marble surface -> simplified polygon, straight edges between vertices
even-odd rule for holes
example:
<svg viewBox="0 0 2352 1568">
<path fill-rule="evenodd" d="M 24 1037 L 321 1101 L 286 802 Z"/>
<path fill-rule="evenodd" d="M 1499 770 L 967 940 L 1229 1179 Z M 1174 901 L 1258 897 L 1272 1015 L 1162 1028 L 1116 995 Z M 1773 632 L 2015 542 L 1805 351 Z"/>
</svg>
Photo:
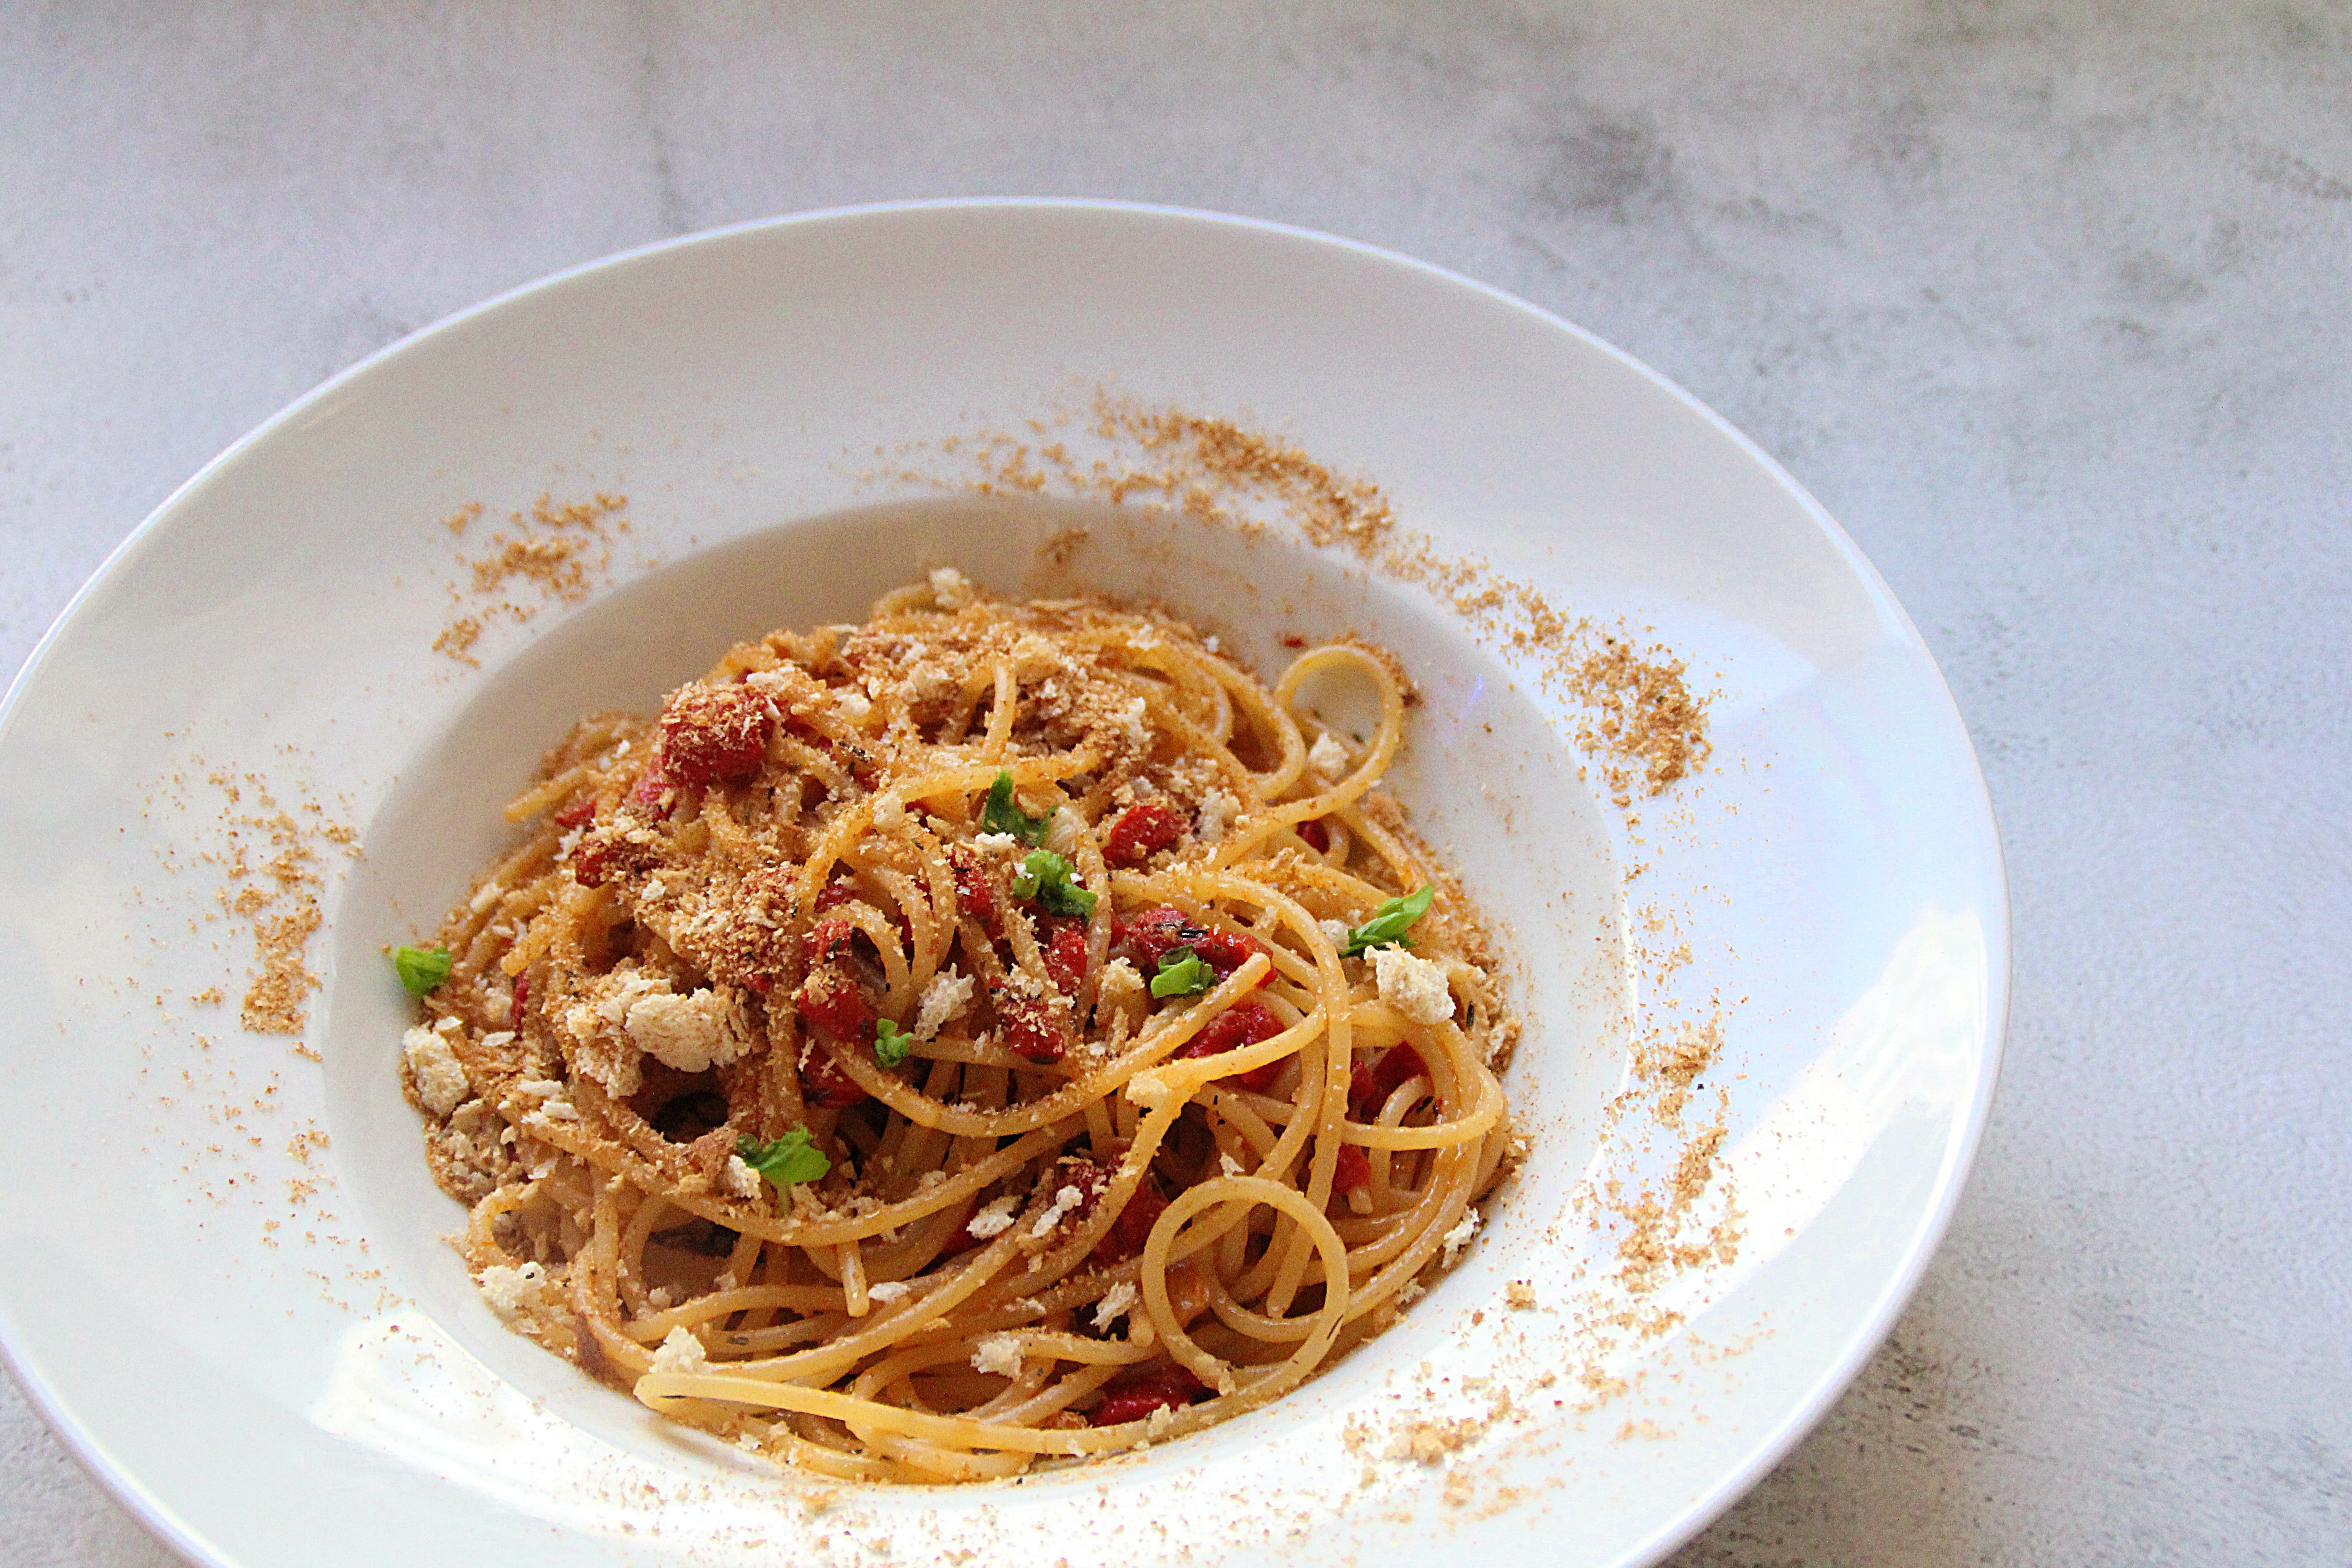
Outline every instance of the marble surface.
<svg viewBox="0 0 2352 1568">
<path fill-rule="evenodd" d="M 1942 662 L 1985 763 L 2011 861 L 2018 948 L 2009 1059 L 1983 1153 L 1948 1241 L 1889 1342 L 1811 1438 L 1674 1563 L 1680 1568 L 1884 1564 L 2315 1563 L 2352 1559 L 2352 1363 L 2343 1221 L 2352 1100 L 2342 1021 L 2352 1009 L 2352 715 L 2344 653 L 2352 575 L 2352 9 L 2313 2 L 2042 6 L 1959 0 L 1795 4 L 856 6 L 39 5 L 0 6 L 0 668 L 18 664 L 79 583 L 155 503 L 215 451 L 323 376 L 447 312 L 554 268 L 667 235 L 803 207 L 980 193 L 1106 195 L 1218 208 L 1324 228 L 1425 257 L 1541 302 L 1660 368 L 1754 436 L 1838 515 L 1894 585 Z M 0 1568 L 159 1565 L 173 1560 L 97 1489 L 0 1382 Z"/>
</svg>

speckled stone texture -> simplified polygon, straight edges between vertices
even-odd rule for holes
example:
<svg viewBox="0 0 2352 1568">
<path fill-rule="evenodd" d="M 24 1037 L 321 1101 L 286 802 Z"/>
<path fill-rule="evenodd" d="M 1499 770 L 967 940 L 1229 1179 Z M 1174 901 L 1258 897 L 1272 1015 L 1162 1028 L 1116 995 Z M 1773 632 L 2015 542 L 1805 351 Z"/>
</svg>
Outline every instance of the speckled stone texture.
<svg viewBox="0 0 2352 1568">
<path fill-rule="evenodd" d="M 1736 6 L 1650 0 L 1624 5 L 771 6 L 0 6 L 0 668 L 16 665 L 80 582 L 149 509 L 215 451 L 323 376 L 437 317 L 554 268 L 688 229 L 817 205 L 957 194 L 1097 195 L 1220 208 L 1340 232 L 1454 267 L 1559 310 L 1672 376 L 1759 440 L 1843 520 L 1920 623 L 1980 747 L 2011 858 L 2018 950 L 2010 1054 L 1988 1142 L 1949 1240 L 1889 1343 L 1816 1433 L 1675 1562 L 1681 1567 L 2337 1563 L 2352 1559 L 2352 1352 L 2347 1342 L 2352 774 L 2345 653 L 2352 574 L 2352 8 L 2307 3 L 2047 6 L 1844 0 Z M 0 1384 L 0 1568 L 166 1563 Z"/>
</svg>

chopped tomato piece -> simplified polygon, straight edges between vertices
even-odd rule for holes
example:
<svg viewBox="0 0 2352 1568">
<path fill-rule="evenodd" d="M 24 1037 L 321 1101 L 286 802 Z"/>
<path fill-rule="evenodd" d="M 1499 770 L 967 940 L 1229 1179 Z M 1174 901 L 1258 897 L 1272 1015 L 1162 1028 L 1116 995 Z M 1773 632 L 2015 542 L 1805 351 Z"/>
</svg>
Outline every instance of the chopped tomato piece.
<svg viewBox="0 0 2352 1568">
<path fill-rule="evenodd" d="M 625 797 L 625 805 L 635 809 L 656 806 L 662 797 L 672 786 L 674 782 L 666 774 L 662 759 L 657 753 L 649 763 Z"/>
<path fill-rule="evenodd" d="M 1144 1419 L 1159 1409 L 1182 1407 L 1197 1402 L 1207 1391 L 1206 1386 L 1188 1370 L 1170 1361 L 1116 1378 L 1105 1385 L 1104 1397 L 1090 1417 L 1093 1426 L 1106 1426 Z"/>
<path fill-rule="evenodd" d="M 1027 995 L 1001 985 L 993 993 L 999 1019 L 1003 1026 L 1005 1046 L 1010 1051 L 1034 1063 L 1045 1065 L 1061 1061 L 1070 1041 L 1062 1009 L 1043 997 Z"/>
<path fill-rule="evenodd" d="M 1278 1016 L 1258 1003 L 1243 1003 L 1216 1016 L 1177 1053 L 1180 1059 L 1195 1058 L 1217 1055 L 1271 1038 L 1285 1027 Z M 1279 1074 L 1282 1064 L 1279 1059 L 1227 1079 L 1255 1092 L 1264 1092 Z"/>
<path fill-rule="evenodd" d="M 1179 910 L 1164 905 L 1145 910 L 1123 922 L 1122 938 L 1140 970 L 1149 977 L 1167 955 L 1179 946 L 1187 946 L 1222 976 L 1227 975 L 1254 954 L 1264 952 L 1263 944 L 1248 935 L 1204 928 L 1193 922 Z M 1260 984 L 1271 980 L 1273 972 L 1269 969 Z"/>
<path fill-rule="evenodd" d="M 1201 935 L 1192 944 L 1196 954 L 1223 976 L 1230 974 L 1252 956 L 1265 952 L 1264 944 L 1245 934 L 1212 930 Z M 1259 984 L 1271 981 L 1273 972 L 1270 967 Z"/>
<path fill-rule="evenodd" d="M 817 922 L 812 929 L 806 940 L 808 963 L 813 966 L 822 963 L 845 951 L 856 929 L 849 921 L 842 920 L 829 920 Z"/>
<path fill-rule="evenodd" d="M 773 707 L 761 695 L 738 685 L 718 689 L 691 685 L 675 695 L 660 719 L 660 768 L 672 783 L 689 786 L 740 781 L 756 773 L 764 760 Z"/>
<path fill-rule="evenodd" d="M 1163 957 L 1176 947 L 1192 945 L 1205 933 L 1179 910 L 1164 905 L 1149 908 L 1124 921 L 1120 934 L 1147 975 L 1154 971 Z"/>
<path fill-rule="evenodd" d="M 1331 846 L 1328 829 L 1320 818 L 1312 818 L 1297 823 L 1294 830 L 1308 846 L 1318 853 L 1327 853 Z"/>
<path fill-rule="evenodd" d="M 1105 859 L 1116 866 L 1132 866 L 1142 863 L 1150 855 L 1173 844 L 1184 833 L 1184 819 L 1169 803 L 1155 800 L 1132 806 L 1115 821 L 1105 845 Z"/>
<path fill-rule="evenodd" d="M 559 826 L 569 828 L 583 827 L 594 819 L 597 810 L 597 799 L 593 795 L 583 796 L 569 803 L 555 814 L 554 820 Z"/>
<path fill-rule="evenodd" d="M 512 985 L 509 1016 L 509 1028 L 519 1033 L 522 1030 L 527 1013 L 529 991 L 529 974 L 526 971 L 516 975 Z"/>
<path fill-rule="evenodd" d="M 960 915 L 977 921 L 990 936 L 996 936 L 1001 929 L 994 889 L 980 861 L 970 850 L 959 846 L 949 851 Z"/>
<path fill-rule="evenodd" d="M 1140 1254 L 1154 1225 L 1170 1203 L 1149 1170 L 1088 1257 L 1097 1264 L 1113 1264 Z M 1102 1194 L 1114 1184 L 1116 1167 L 1082 1154 L 1064 1158 L 1048 1173 L 1047 1182 L 1056 1192 L 1061 1185 L 1076 1185 L 1085 1196 L 1076 1211 L 1076 1218 L 1090 1218 Z M 1124 1143 L 1103 1152 L 1115 1160 L 1124 1154 Z"/>
<path fill-rule="evenodd" d="M 658 862 L 659 851 L 652 846 L 617 836 L 614 828 L 609 826 L 589 829 L 576 847 L 571 860 L 573 877 L 582 887 L 601 887 L 619 874 L 644 869 Z"/>
<path fill-rule="evenodd" d="M 1343 1142 L 1339 1147 L 1335 1165 L 1333 1185 L 1336 1192 L 1344 1194 L 1368 1187 L 1371 1179 L 1368 1156 L 1362 1146 Z"/>
<path fill-rule="evenodd" d="M 592 837 L 578 845 L 571 860 L 571 868 L 575 880 L 583 888 L 599 888 L 610 879 L 614 868 L 613 847 L 609 841 Z"/>
<path fill-rule="evenodd" d="M 814 906 L 816 911 L 821 912 L 850 900 L 856 895 L 853 882 L 845 878 L 837 878 L 828 881 L 817 895 Z"/>
<path fill-rule="evenodd" d="M 846 1109 L 866 1099 L 866 1091 L 841 1068 L 830 1050 L 814 1040 L 803 1041 L 800 1060 L 800 1079 L 803 1101 L 810 1106 L 831 1110 Z"/>
<path fill-rule="evenodd" d="M 1087 922 L 1080 919 L 1048 917 L 1040 922 L 1049 930 L 1043 956 L 1045 969 L 1055 986 L 1066 995 L 1076 996 L 1087 968 Z"/>
<path fill-rule="evenodd" d="M 1089 1256 L 1093 1261 L 1108 1264 L 1119 1262 L 1140 1254 L 1155 1224 L 1169 1205 L 1169 1201 L 1160 1192 L 1149 1173 Z"/>
<path fill-rule="evenodd" d="M 1391 1047 L 1371 1062 L 1358 1062 L 1352 1070 L 1349 1092 L 1349 1110 L 1354 1119 L 1366 1122 L 1375 1118 L 1395 1090 L 1412 1079 L 1427 1075 L 1426 1064 L 1413 1047 L 1402 1044 Z"/>
<path fill-rule="evenodd" d="M 800 1017 L 835 1037 L 856 1045 L 869 1044 L 874 1037 L 877 1013 L 853 975 L 842 962 L 832 961 L 816 967 L 804 980 L 793 998 Z"/>
</svg>

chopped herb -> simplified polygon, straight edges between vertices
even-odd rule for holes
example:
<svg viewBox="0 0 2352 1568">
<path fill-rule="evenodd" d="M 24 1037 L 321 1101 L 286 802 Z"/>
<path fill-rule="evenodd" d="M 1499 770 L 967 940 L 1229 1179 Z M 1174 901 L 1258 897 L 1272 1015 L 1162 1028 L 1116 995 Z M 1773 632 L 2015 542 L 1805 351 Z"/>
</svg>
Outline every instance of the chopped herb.
<svg viewBox="0 0 2352 1568">
<path fill-rule="evenodd" d="M 445 983 L 452 971 L 452 956 L 446 947 L 427 950 L 402 945 L 393 950 L 393 963 L 404 986 L 412 997 L 420 999 Z"/>
<path fill-rule="evenodd" d="M 816 1181 L 829 1171 L 832 1163 L 824 1153 L 814 1146 L 810 1133 L 804 1128 L 793 1128 L 774 1141 L 762 1142 L 747 1135 L 739 1137 L 736 1152 L 751 1168 L 780 1189 Z"/>
<path fill-rule="evenodd" d="M 1156 998 L 1167 998 L 1201 994 L 1210 989 L 1217 980 L 1214 970 L 1198 956 L 1190 945 L 1181 945 L 1172 949 L 1163 955 L 1150 984 L 1150 992 Z"/>
<path fill-rule="evenodd" d="M 1356 956 L 1370 949 L 1385 945 L 1412 946 L 1404 932 L 1428 910 L 1433 898 L 1433 885 L 1424 885 L 1414 892 L 1384 901 L 1377 908 L 1371 919 L 1353 929 L 1340 955 Z"/>
<path fill-rule="evenodd" d="M 896 1068 L 906 1060 L 911 1049 L 913 1037 L 904 1031 L 893 1020 L 883 1018 L 877 1021 L 874 1049 L 877 1061 L 885 1068 Z"/>
<path fill-rule="evenodd" d="M 1090 919 L 1098 896 L 1072 881 L 1073 869 L 1066 858 L 1049 851 L 1036 849 L 1024 858 L 1011 884 L 1016 898 L 1037 900 L 1049 913 Z"/>
<path fill-rule="evenodd" d="M 1020 808 L 1013 798 L 1013 780 L 1009 771 L 1000 771 L 991 786 L 982 816 L 982 826 L 984 832 L 1008 834 L 1023 843 L 1034 846 L 1042 839 L 1049 821 L 1048 817 L 1032 817 Z"/>
</svg>

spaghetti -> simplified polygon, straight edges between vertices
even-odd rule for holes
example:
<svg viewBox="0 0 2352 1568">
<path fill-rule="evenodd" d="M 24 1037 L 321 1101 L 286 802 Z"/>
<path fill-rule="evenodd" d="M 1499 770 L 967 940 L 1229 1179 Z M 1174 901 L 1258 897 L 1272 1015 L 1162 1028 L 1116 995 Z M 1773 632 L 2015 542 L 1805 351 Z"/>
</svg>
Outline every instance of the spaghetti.
<svg viewBox="0 0 2352 1568">
<path fill-rule="evenodd" d="M 1468 1238 L 1509 1140 L 1497 1068 L 1514 1037 L 1480 923 L 1378 787 L 1401 746 L 1408 695 L 1384 658 L 1347 644 L 1305 651 L 1269 691 L 1172 617 L 1088 601 L 994 604 L 946 568 L 879 601 L 870 622 L 742 643 L 648 720 L 612 713 L 579 724 L 507 812 L 530 831 L 446 921 L 402 1068 L 439 1184 L 472 1207 L 460 1246 L 485 1294 L 512 1326 L 663 1413 L 834 1478 L 932 1481 L 1010 1476 L 1045 1457 L 1106 1454 L 1195 1430 L 1276 1398 L 1389 1322 Z M 1325 675 L 1368 681 L 1381 701 L 1376 731 L 1355 746 L 1296 706 L 1303 682 Z"/>
</svg>

